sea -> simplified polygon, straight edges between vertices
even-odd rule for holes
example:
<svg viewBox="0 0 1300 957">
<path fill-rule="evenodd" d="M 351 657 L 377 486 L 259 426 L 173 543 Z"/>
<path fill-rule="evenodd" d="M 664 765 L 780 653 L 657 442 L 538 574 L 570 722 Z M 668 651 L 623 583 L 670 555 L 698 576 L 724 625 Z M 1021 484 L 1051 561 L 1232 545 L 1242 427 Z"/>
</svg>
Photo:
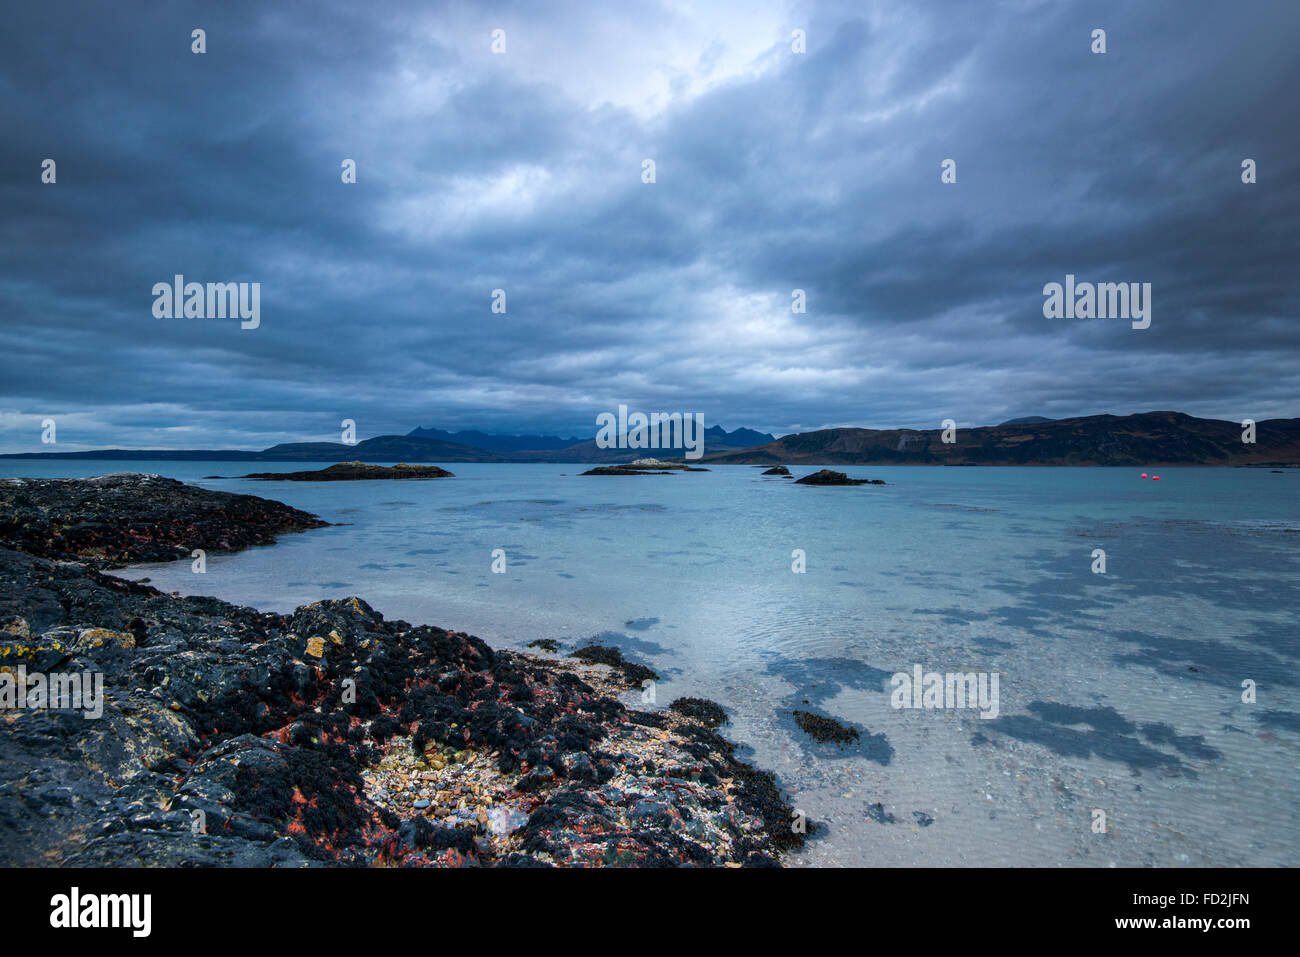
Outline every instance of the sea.
<svg viewBox="0 0 1300 957">
<path fill-rule="evenodd" d="M 579 464 L 443 464 L 455 477 L 426 481 L 268 482 L 223 476 L 317 468 L 301 463 L 8 460 L 4 475 L 71 477 L 118 471 L 156 472 L 208 488 L 266 496 L 322 516 L 332 527 L 281 536 L 276 545 L 208 557 L 202 575 L 187 560 L 114 572 L 180 594 L 201 594 L 280 613 L 325 598 L 360 597 L 385 616 L 467 632 L 499 648 L 523 650 L 536 639 L 609 645 L 656 670 L 660 680 L 625 695 L 630 706 L 661 709 L 680 696 L 707 697 L 725 706 L 740 756 L 777 774 L 811 840 L 786 862 L 793 866 L 1294 866 L 1300 862 L 1300 469 L 840 467 L 852 477 L 884 479 L 886 486 L 806 487 L 751 466 L 713 466 L 709 471 L 625 477 L 583 476 Z M 848 743 L 817 742 L 798 725 L 796 711 L 828 717 L 859 733 Z M 996 698 L 973 702 L 956 693 L 979 682 Z M 919 675 L 930 696 L 901 682 Z"/>
</svg>

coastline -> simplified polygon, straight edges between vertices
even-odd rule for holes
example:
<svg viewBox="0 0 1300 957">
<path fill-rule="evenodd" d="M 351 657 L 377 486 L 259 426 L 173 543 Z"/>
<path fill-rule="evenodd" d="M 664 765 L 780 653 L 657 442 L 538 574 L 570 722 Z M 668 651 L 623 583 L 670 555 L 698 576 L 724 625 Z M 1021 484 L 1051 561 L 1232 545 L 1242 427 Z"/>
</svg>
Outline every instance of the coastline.
<svg viewBox="0 0 1300 957">
<path fill-rule="evenodd" d="M 770 866 L 804 841 L 772 775 L 736 760 L 733 746 L 703 719 L 671 711 L 637 711 L 617 700 L 627 681 L 604 665 L 492 649 L 471 635 L 386 619 L 359 598 L 313 602 L 283 616 L 201 597 L 179 597 L 102 571 L 127 562 L 189 558 L 194 548 L 223 553 L 274 542 L 276 534 L 329 524 L 278 502 L 129 473 L 83 480 L 24 479 L 0 481 L 0 672 L 103 675 L 102 717 L 42 707 L 6 707 L 0 714 L 0 858 L 10 865 L 206 866 L 633 865 Z"/>
</svg>

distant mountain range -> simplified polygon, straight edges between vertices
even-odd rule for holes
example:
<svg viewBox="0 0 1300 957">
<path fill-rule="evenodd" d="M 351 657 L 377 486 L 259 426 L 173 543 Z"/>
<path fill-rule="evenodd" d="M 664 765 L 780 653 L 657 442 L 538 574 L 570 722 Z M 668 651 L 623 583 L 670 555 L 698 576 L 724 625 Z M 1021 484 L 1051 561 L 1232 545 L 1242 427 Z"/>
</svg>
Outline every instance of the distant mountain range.
<svg viewBox="0 0 1300 957">
<path fill-rule="evenodd" d="M 830 464 L 1120 466 L 1212 465 L 1216 466 L 1300 464 L 1300 418 L 1257 421 L 1254 444 L 1244 444 L 1241 422 L 1201 419 L 1177 412 L 1159 411 L 1125 416 L 1099 415 L 1056 420 L 1030 416 L 997 426 L 957 429 L 952 444 L 944 444 L 942 430 L 882 430 L 840 428 L 790 435 L 755 448 L 705 455 L 703 463 L 826 465 Z"/>
<path fill-rule="evenodd" d="M 584 440 L 580 438 L 562 438 L 555 436 L 529 435 L 503 435 L 489 434 L 478 431 L 462 431 L 454 433 L 435 428 L 417 428 L 407 433 L 407 437 L 432 439 L 493 452 L 535 451 L 564 449 L 581 444 Z"/>
<path fill-rule="evenodd" d="M 450 432 L 435 428 L 417 428 L 406 434 L 408 438 L 431 439 L 485 451 L 512 455 L 516 453 L 525 454 L 525 460 L 540 461 L 549 453 L 564 452 L 564 461 L 587 461 L 589 458 L 572 458 L 576 456 L 594 456 L 608 459 L 607 451 L 596 447 L 594 439 L 568 438 L 543 435 L 502 435 L 471 431 Z M 746 428 L 739 428 L 730 432 L 719 426 L 705 428 L 705 448 L 720 451 L 742 449 L 774 441 L 776 436 Z M 626 450 L 615 452 L 614 459 L 626 458 Z M 543 457 L 539 459 L 536 453 L 542 453 Z"/>
<path fill-rule="evenodd" d="M 1041 416 L 1023 416 L 1025 417 L 1014 418 L 1000 423 L 1001 426 L 1036 424 L 1050 422 L 1056 420 Z"/>
<path fill-rule="evenodd" d="M 744 428 L 728 432 L 717 425 L 706 429 L 702 463 L 834 465 L 890 464 L 907 465 L 1060 465 L 1065 466 L 1300 465 L 1300 419 L 1274 419 L 1257 422 L 1255 444 L 1243 444 L 1241 423 L 1197 418 L 1177 412 L 1150 412 L 1126 416 L 1098 415 L 1056 420 L 1030 415 L 995 426 L 957 429 L 954 444 L 944 443 L 942 430 L 835 428 L 781 437 Z M 452 433 L 436 429 L 416 429 L 406 435 L 383 435 L 348 445 L 328 442 L 282 443 L 259 452 L 243 450 L 102 450 L 79 452 L 29 452 L 4 455 L 0 458 L 66 458 L 70 459 L 276 461 L 336 462 L 343 461 L 428 463 L 467 462 L 539 462 L 597 464 L 628 462 L 645 455 L 670 456 L 663 450 L 600 449 L 593 440 L 583 441 L 546 436 L 502 436 L 470 431 Z M 575 442 L 559 448 L 533 444 Z"/>
<path fill-rule="evenodd" d="M 351 444 L 327 442 L 281 443 L 260 451 L 236 450 L 134 450 L 112 449 L 72 452 L 32 452 L 4 454 L 0 458 L 52 458 L 104 460 L 225 461 L 343 461 L 427 463 L 432 462 L 522 462 L 590 463 L 629 462 L 652 451 L 597 448 L 594 438 L 587 441 L 546 436 L 493 435 L 475 431 L 450 432 L 433 428 L 416 428 L 406 435 L 382 435 Z M 775 441 L 773 434 L 742 428 L 729 432 L 717 425 L 705 429 L 704 451 L 733 451 Z"/>
</svg>

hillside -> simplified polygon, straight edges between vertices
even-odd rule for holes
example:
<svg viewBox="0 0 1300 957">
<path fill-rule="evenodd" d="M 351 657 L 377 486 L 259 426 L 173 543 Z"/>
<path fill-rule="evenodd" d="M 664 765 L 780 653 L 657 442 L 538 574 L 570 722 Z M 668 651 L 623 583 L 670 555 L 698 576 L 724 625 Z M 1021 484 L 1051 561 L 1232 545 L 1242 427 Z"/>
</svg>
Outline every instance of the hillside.
<svg viewBox="0 0 1300 957">
<path fill-rule="evenodd" d="M 340 443 L 283 443 L 264 450 L 257 458 L 299 461 L 349 461 L 376 462 L 393 461 L 416 462 L 488 462 L 509 461 L 508 456 L 469 446 L 428 438 L 392 435 L 385 435 L 364 440 L 350 446 Z"/>
<path fill-rule="evenodd" d="M 1240 423 L 1196 418 L 1181 413 L 1160 411 L 1123 416 L 1100 415 L 1013 425 L 958 429 L 955 444 L 943 444 L 941 430 L 880 430 L 840 428 L 793 435 L 747 450 L 706 455 L 703 463 L 736 464 L 1066 465 L 1070 466 L 1173 465 L 1206 465 L 1225 466 L 1272 463 L 1300 464 L 1300 419 L 1276 419 L 1257 422 L 1255 445 L 1243 444 Z"/>
</svg>

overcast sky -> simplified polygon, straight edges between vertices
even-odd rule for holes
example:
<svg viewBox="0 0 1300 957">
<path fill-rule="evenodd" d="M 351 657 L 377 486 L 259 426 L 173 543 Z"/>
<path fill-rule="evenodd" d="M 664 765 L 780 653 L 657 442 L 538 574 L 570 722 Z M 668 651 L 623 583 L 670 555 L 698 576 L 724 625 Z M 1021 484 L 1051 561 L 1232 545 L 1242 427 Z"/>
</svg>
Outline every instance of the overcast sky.
<svg viewBox="0 0 1300 957">
<path fill-rule="evenodd" d="M 1029 413 L 1051 416 L 1172 409 L 1232 420 L 1300 415 L 1300 5 L 1293 0 L 748 3 L 112 3 L 41 2 L 8 6 L 0 60 L 0 450 L 40 450 L 41 419 L 56 419 L 60 451 L 88 447 L 262 447 L 278 441 L 338 440 L 341 419 L 355 419 L 359 438 L 422 426 L 594 435 L 596 414 L 618 408 L 704 413 L 707 421 L 780 433 L 841 425 L 937 428 L 944 417 L 975 426 Z M 261 327 L 243 331 L 236 320 L 155 318 L 151 288 L 180 272 L 188 281 L 261 283 Z M 1135 331 L 1127 321 L 1043 318 L 1044 283 L 1082 280 L 1152 283 L 1151 328 Z M 791 312 L 792 289 L 806 290 L 807 313 Z M 1258 183 L 1242 184 L 1244 158 L 1256 160 Z M 957 183 L 940 182 L 943 160 L 956 160 Z M 356 160 L 357 183 L 341 182 L 342 160 Z M 193 29 L 206 30 L 206 54 L 191 53 Z M 56 183 L 40 182 L 44 158 L 56 160 Z M 506 291 L 506 314 L 490 311 L 496 288 Z M 1095 28 L 1106 30 L 1106 53 L 1092 53 Z M 806 31 L 806 54 L 792 51 L 793 31 Z M 643 183 L 643 160 L 654 159 L 656 182 Z"/>
</svg>

